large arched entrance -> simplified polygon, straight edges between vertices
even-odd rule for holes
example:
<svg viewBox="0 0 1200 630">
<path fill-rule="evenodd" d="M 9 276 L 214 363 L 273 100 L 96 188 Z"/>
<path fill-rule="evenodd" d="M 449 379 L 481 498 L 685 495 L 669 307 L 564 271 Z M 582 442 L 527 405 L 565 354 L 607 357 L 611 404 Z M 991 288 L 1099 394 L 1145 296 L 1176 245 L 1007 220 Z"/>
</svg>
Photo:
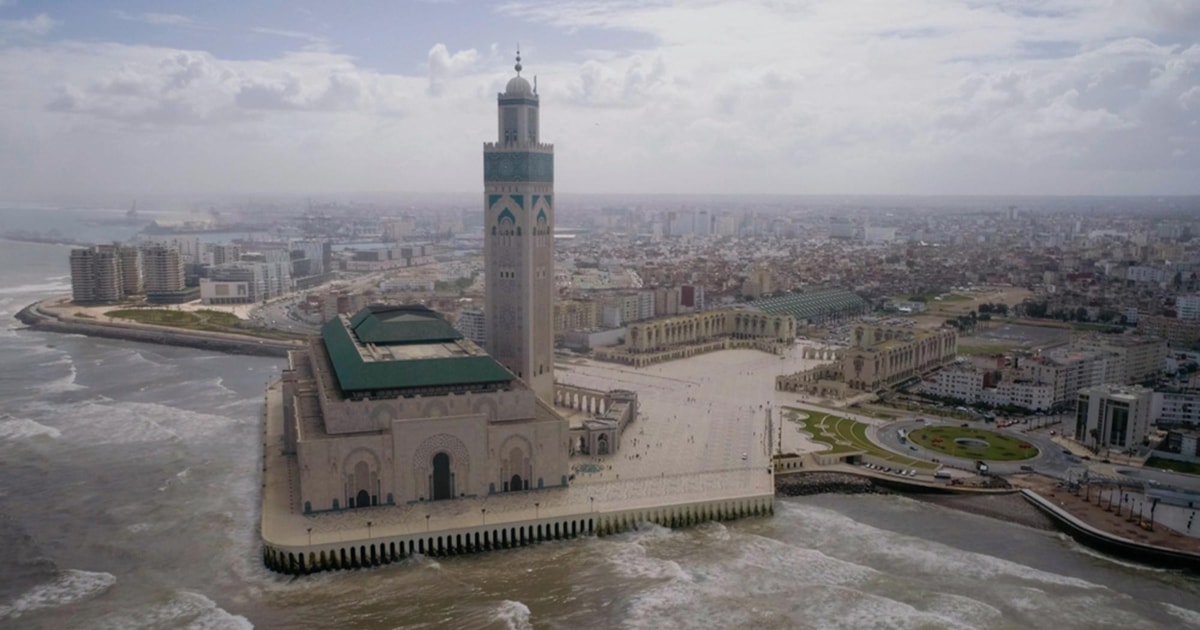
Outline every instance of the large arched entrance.
<svg viewBox="0 0 1200 630">
<path fill-rule="evenodd" d="M 607 436 L 603 434 L 601 434 L 598 439 L 598 445 L 597 447 L 599 455 L 607 455 L 609 452 L 609 446 Z"/>
<path fill-rule="evenodd" d="M 524 489 L 523 481 L 520 475 L 514 474 L 511 479 L 509 483 L 509 487 L 510 491 L 519 491 Z"/>
<path fill-rule="evenodd" d="M 432 480 L 432 500 L 436 500 L 449 499 L 453 497 L 452 478 L 450 468 L 450 457 L 445 453 L 437 453 L 432 460 L 433 467 Z"/>
<path fill-rule="evenodd" d="M 357 494 L 355 498 L 355 507 L 367 507 L 371 505 L 370 496 L 366 490 L 360 490 Z"/>
</svg>

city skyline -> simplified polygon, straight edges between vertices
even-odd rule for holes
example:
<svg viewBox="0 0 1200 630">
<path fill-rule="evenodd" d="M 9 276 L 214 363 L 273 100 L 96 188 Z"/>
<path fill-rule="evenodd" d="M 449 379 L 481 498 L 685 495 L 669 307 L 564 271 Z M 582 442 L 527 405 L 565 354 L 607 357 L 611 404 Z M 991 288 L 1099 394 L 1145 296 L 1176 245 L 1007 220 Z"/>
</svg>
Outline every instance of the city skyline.
<svg viewBox="0 0 1200 630">
<path fill-rule="evenodd" d="M 231 4 L 125 3 L 120 11 L 74 2 L 34 3 L 0 0 L 0 108 L 2 201 L 29 202 L 71 195 L 110 195 L 472 191 L 483 173 L 477 149 L 491 123 L 479 114 L 503 88 L 517 43 L 540 78 L 539 92 L 553 107 L 550 141 L 561 145 L 558 189 L 566 193 L 831 194 L 1195 195 L 1200 102 L 1200 7 L 1179 3 L 1105 5 L 1074 1 L 965 4 L 932 0 L 895 6 L 856 2 L 785 5 L 752 2 L 681 6 L 659 3 L 508 3 L 482 7 L 447 3 L 371 4 L 340 10 L 325 7 L 247 8 Z"/>
</svg>

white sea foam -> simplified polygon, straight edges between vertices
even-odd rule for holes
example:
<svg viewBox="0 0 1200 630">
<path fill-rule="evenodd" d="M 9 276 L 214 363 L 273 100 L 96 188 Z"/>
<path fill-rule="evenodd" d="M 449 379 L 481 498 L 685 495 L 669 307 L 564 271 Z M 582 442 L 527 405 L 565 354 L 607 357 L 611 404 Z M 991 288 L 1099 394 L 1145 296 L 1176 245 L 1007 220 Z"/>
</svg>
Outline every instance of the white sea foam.
<svg viewBox="0 0 1200 630">
<path fill-rule="evenodd" d="M 1084 580 L 1040 570 L 996 557 L 962 550 L 933 541 L 891 532 L 870 526 L 833 511 L 812 506 L 799 506 L 793 503 L 781 502 L 782 508 L 790 520 L 796 521 L 809 537 L 817 539 L 817 547 L 821 539 L 834 543 L 848 539 L 856 541 L 861 551 L 886 558 L 891 562 L 909 570 L 987 580 L 999 577 L 1012 577 L 1026 581 L 1088 589 L 1105 587 Z"/>
<path fill-rule="evenodd" d="M 71 284 L 62 282 L 50 282 L 44 283 L 20 285 L 0 288 L 0 295 L 19 295 L 28 294 L 57 293 L 71 290 Z"/>
<path fill-rule="evenodd" d="M 12 442 L 35 438 L 41 438 L 58 439 L 62 433 L 57 429 L 26 418 L 16 418 L 9 416 L 0 417 L 0 440 Z"/>
<path fill-rule="evenodd" d="M 91 444 L 130 444 L 169 441 L 184 441 L 208 436 L 220 431 L 236 421 L 224 416 L 180 409 L 159 403 L 135 402 L 116 402 L 104 396 L 97 397 L 67 406 L 54 405 L 47 408 L 72 420 L 71 426 L 64 426 L 63 430 L 72 438 L 86 441 Z M 29 408 L 37 408 L 38 404 L 31 404 Z"/>
<path fill-rule="evenodd" d="M 1065 540 L 1068 546 L 1074 551 L 1124 567 L 1143 571 L 1161 573 L 1169 572 L 1172 570 L 1119 559 L 1097 551 L 1079 543 L 1065 534 L 1060 533 L 1059 537 Z"/>
<path fill-rule="evenodd" d="M 139 610 L 133 614 L 119 618 L 111 618 L 99 621 L 95 627 L 104 629 L 123 630 L 169 628 L 185 628 L 199 630 L 251 629 L 255 627 L 244 617 L 229 613 L 203 594 L 187 591 L 176 592 L 166 603 Z"/>
<path fill-rule="evenodd" d="M 1185 627 L 1200 628 L 1200 611 L 1185 608 L 1168 603 L 1162 603 L 1164 607 L 1169 614 L 1179 619 L 1184 623 Z"/>
<path fill-rule="evenodd" d="M 101 595 L 116 582 L 116 577 L 111 574 L 103 572 L 93 572 L 71 569 L 60 572 L 53 582 L 36 586 L 23 594 L 7 605 L 0 605 L 0 619 L 15 619 L 33 611 L 69 605 Z"/>
<path fill-rule="evenodd" d="M 518 601 L 508 600 L 503 600 L 499 605 L 494 617 L 496 621 L 504 623 L 506 627 L 512 630 L 530 630 L 533 626 L 530 619 L 530 609 L 524 604 Z"/>
<path fill-rule="evenodd" d="M 37 390 L 42 393 L 47 394 L 61 393 L 86 389 L 86 386 L 81 385 L 76 382 L 78 372 L 73 362 L 67 357 L 68 370 L 67 374 L 59 378 L 41 383 L 36 386 Z"/>
</svg>

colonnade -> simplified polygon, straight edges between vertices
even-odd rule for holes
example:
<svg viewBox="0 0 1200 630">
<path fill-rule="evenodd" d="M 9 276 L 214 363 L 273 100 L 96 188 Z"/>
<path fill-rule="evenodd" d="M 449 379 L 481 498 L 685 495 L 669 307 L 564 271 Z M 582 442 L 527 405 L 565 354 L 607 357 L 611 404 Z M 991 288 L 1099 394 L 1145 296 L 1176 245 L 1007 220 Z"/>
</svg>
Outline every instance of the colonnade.
<svg viewBox="0 0 1200 630">
<path fill-rule="evenodd" d="M 641 523 L 652 523 L 671 528 L 686 527 L 713 520 L 728 520 L 773 514 L 773 494 L 756 497 L 650 508 L 542 519 L 535 522 L 507 523 L 455 531 L 407 535 L 362 541 L 358 544 L 313 545 L 290 549 L 263 543 L 263 561 L 268 568 L 279 573 L 300 575 L 323 571 L 365 568 L 398 562 L 415 555 L 450 556 L 519 547 L 544 541 L 568 539 L 591 535 L 610 535 L 637 528 Z"/>
</svg>

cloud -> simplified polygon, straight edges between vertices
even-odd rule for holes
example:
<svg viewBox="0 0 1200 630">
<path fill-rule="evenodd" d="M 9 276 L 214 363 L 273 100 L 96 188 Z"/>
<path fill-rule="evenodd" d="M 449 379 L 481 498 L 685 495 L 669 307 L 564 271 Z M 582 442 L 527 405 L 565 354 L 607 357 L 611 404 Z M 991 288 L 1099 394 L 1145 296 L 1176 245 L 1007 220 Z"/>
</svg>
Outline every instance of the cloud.
<svg viewBox="0 0 1200 630">
<path fill-rule="evenodd" d="M 44 36 L 60 23 L 51 18 L 44 12 L 31 18 L 14 20 L 0 20 L 0 37 Z"/>
<path fill-rule="evenodd" d="M 113 13 L 120 19 L 128 21 L 135 21 L 153 25 L 184 26 L 192 26 L 196 24 L 195 20 L 190 17 L 178 14 L 151 12 L 145 12 L 137 14 L 132 14 L 118 10 Z"/>
<path fill-rule="evenodd" d="M 621 192 L 776 193 L 1196 193 L 1200 155 L 1200 43 L 1166 21 L 1189 23 L 1193 3 L 1163 3 L 1166 18 L 1125 0 L 1055 0 L 946 2 L 942 0 L 791 2 L 772 0 L 689 2 L 526 1 L 499 9 L 506 17 L 581 36 L 588 46 L 560 53 L 526 43 L 523 75 L 539 76 L 543 139 L 556 143 L 558 186 L 565 191 L 598 191 L 617 181 Z M 32 192 L 57 190 L 63 165 L 77 165 L 79 190 L 151 187 L 223 190 L 476 190 L 480 181 L 479 142 L 495 138 L 495 97 L 512 75 L 510 59 L 485 41 L 458 48 L 436 41 L 399 65 L 409 72 L 379 71 L 371 62 L 332 50 L 327 39 L 312 33 L 257 26 L 257 35 L 295 40 L 301 49 L 264 59 L 228 58 L 201 50 L 36 40 L 0 48 L 0 104 L 1 180 Z"/>
<path fill-rule="evenodd" d="M 456 76 L 461 75 L 473 68 L 480 57 L 475 49 L 462 50 L 451 55 L 444 43 L 437 43 L 430 50 L 427 57 L 429 72 L 428 93 L 433 96 L 439 96 L 444 93 L 446 81 Z"/>
<path fill-rule="evenodd" d="M 331 42 L 325 37 L 305 32 L 299 31 L 266 27 L 252 27 L 251 31 L 259 34 L 298 40 L 305 42 L 304 50 L 323 51 L 328 51 L 332 50 Z"/>
</svg>

